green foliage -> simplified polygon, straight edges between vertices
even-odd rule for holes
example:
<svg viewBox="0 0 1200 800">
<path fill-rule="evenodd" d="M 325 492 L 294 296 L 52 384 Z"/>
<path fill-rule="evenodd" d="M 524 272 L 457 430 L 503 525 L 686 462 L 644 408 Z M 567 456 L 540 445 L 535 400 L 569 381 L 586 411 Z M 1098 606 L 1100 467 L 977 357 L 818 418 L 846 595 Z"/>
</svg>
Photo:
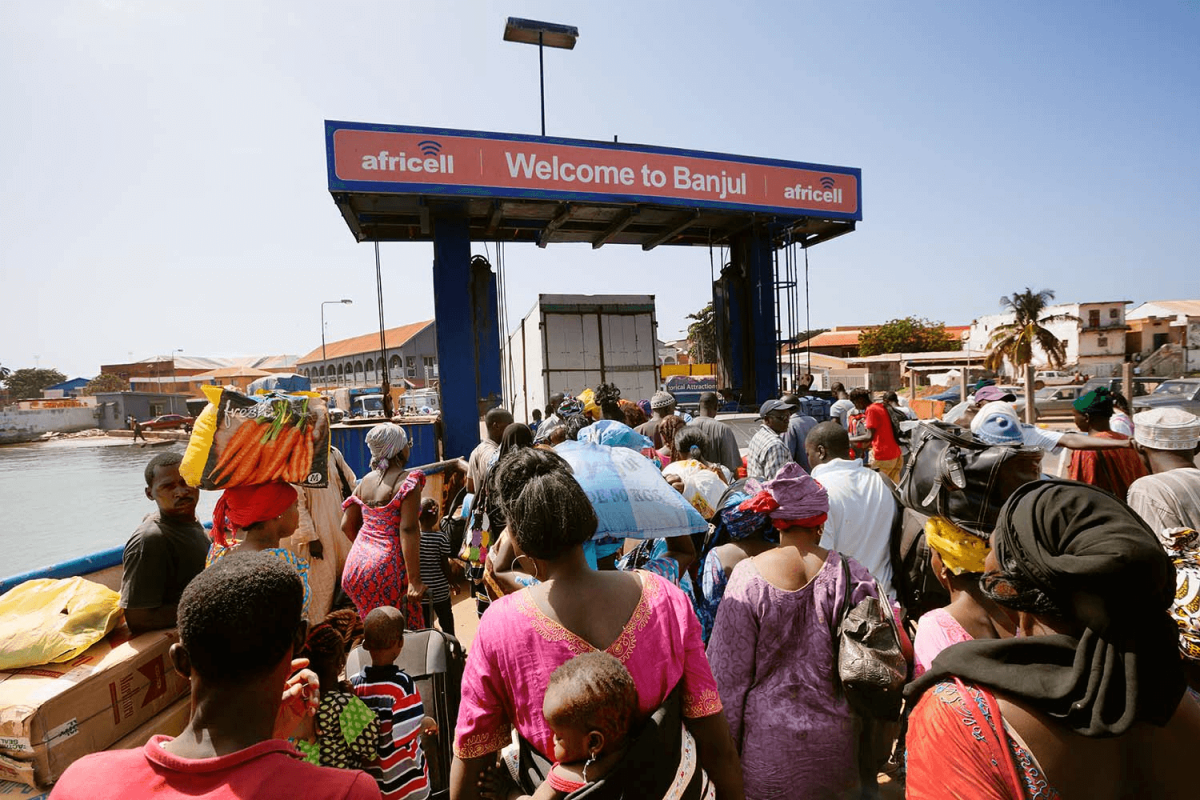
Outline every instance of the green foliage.
<svg viewBox="0 0 1200 800">
<path fill-rule="evenodd" d="M 129 391 L 129 383 L 125 380 L 116 375 L 109 373 L 102 373 L 87 384 L 81 392 L 85 395 L 92 395 L 105 392 L 120 392 Z"/>
<path fill-rule="evenodd" d="M 996 327 L 988 342 L 988 353 L 984 362 L 985 368 L 1000 372 L 1006 360 L 1018 369 L 1032 364 L 1036 348 L 1041 348 L 1052 368 L 1061 369 L 1066 361 L 1066 343 L 1055 336 L 1045 325 L 1060 321 L 1079 321 L 1073 314 L 1042 315 L 1055 296 L 1054 290 L 1042 290 L 1035 293 L 1028 287 L 1022 292 L 1000 298 L 1002 307 L 1014 314 L 1014 322 Z"/>
<path fill-rule="evenodd" d="M 50 386 L 63 382 L 68 378 L 56 369 L 22 368 L 13 371 L 4 378 L 5 385 L 12 400 L 40 398 L 42 390 Z"/>
<path fill-rule="evenodd" d="M 695 321 L 688 325 L 687 333 L 690 344 L 689 355 L 693 362 L 702 363 L 711 363 L 716 361 L 718 355 L 715 313 L 711 301 L 701 310 L 693 314 L 689 314 L 687 318 Z"/>
<path fill-rule="evenodd" d="M 889 353 L 910 353 L 961 350 L 961 342 L 947 334 L 943 323 L 910 316 L 905 318 L 891 320 L 877 328 L 863 331 L 859 338 L 859 355 L 868 356 Z"/>
</svg>

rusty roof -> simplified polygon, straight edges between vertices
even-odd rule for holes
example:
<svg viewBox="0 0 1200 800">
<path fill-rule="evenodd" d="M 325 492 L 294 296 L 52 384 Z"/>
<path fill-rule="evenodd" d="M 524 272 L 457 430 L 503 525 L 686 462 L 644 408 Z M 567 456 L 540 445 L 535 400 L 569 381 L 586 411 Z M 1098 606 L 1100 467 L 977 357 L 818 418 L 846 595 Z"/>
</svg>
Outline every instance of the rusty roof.
<svg viewBox="0 0 1200 800">
<path fill-rule="evenodd" d="M 380 339 L 378 331 L 367 334 L 326 343 L 325 350 L 327 357 L 323 359 L 320 346 L 298 360 L 297 365 L 320 363 L 324 360 L 332 360 L 360 355 L 365 355 L 378 352 L 380 348 Z M 384 330 L 386 350 L 401 347 L 423 330 L 434 324 L 434 320 L 426 320 Z"/>
</svg>

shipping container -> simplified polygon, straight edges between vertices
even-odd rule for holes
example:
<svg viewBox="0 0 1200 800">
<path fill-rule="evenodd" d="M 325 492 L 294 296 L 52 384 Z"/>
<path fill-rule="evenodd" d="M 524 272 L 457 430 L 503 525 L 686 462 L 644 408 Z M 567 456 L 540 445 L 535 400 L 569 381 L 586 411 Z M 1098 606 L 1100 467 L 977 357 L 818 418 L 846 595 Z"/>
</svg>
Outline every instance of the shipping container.
<svg viewBox="0 0 1200 800">
<path fill-rule="evenodd" d="M 517 421 L 530 423 L 533 409 L 544 409 L 548 397 L 556 392 L 574 395 L 603 383 L 613 383 L 619 388 L 623 399 L 649 399 L 660 386 L 654 295 L 539 295 L 538 302 L 504 343 L 504 392 L 506 404 Z"/>
</svg>

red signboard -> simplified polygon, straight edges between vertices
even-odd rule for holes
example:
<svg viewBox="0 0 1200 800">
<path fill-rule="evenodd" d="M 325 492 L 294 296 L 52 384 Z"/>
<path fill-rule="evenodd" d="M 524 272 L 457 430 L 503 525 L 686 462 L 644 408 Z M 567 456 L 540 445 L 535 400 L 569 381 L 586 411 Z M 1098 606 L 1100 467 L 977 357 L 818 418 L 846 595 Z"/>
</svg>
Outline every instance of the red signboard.
<svg viewBox="0 0 1200 800">
<path fill-rule="evenodd" d="M 843 219 L 861 219 L 860 171 L 854 169 L 638 146 L 485 133 L 326 122 L 330 188 L 398 193 L 417 192 L 496 196 L 587 197 L 646 202 L 661 201 L 674 205 L 757 208 Z"/>
</svg>

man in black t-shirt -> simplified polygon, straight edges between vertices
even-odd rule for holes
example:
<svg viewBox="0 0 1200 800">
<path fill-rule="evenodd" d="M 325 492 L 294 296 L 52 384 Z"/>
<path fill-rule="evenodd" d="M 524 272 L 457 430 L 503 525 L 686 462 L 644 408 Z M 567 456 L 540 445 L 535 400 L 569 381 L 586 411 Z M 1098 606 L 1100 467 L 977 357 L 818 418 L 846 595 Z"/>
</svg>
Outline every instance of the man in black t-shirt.
<svg viewBox="0 0 1200 800">
<path fill-rule="evenodd" d="M 211 541 L 196 517 L 199 489 L 187 485 L 179 473 L 181 454 L 165 453 L 154 457 L 145 468 L 146 496 L 156 502 L 158 510 L 147 516 L 126 544 L 123 556 L 123 572 L 120 604 L 125 610 L 127 624 L 134 634 L 175 626 L 177 605 L 184 589 L 194 576 L 202 572 Z"/>
</svg>

